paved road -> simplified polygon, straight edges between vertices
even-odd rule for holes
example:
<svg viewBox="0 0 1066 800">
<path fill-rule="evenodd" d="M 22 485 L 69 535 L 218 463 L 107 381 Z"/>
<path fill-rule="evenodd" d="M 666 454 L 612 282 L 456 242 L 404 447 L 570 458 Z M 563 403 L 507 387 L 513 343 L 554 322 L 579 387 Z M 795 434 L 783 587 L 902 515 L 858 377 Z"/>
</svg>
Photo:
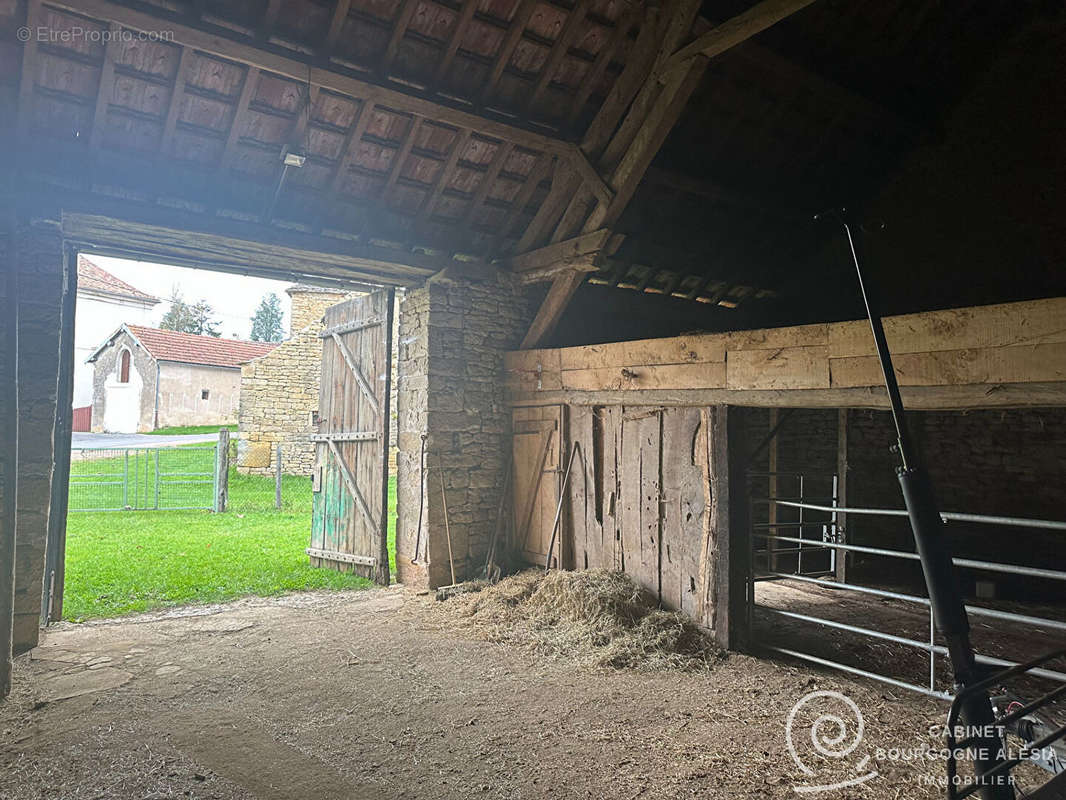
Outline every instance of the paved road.
<svg viewBox="0 0 1066 800">
<path fill-rule="evenodd" d="M 218 434 L 172 435 L 125 434 L 110 434 L 75 432 L 72 436 L 72 448 L 154 448 L 196 443 L 204 443 L 217 442 Z"/>
</svg>

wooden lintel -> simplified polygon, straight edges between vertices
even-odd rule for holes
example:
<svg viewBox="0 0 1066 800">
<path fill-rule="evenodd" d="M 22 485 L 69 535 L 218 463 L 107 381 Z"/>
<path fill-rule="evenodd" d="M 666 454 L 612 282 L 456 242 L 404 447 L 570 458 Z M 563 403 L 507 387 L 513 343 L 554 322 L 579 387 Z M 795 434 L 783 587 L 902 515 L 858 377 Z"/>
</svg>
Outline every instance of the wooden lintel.
<svg viewBox="0 0 1066 800">
<path fill-rule="evenodd" d="M 611 234 L 610 229 L 602 228 L 595 231 L 583 234 L 508 258 L 498 263 L 500 267 L 523 273 L 551 266 L 567 260 L 583 256 L 593 256 L 603 249 Z"/>
</svg>

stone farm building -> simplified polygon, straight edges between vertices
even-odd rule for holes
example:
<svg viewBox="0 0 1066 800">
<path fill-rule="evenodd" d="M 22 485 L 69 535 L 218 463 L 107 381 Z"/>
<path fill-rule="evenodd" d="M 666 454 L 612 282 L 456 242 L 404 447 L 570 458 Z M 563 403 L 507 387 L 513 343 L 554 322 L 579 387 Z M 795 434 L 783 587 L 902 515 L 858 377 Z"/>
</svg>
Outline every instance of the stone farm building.
<svg viewBox="0 0 1066 800">
<path fill-rule="evenodd" d="M 321 371 L 323 315 L 327 308 L 358 295 L 335 289 L 295 285 L 286 290 L 291 298 L 291 337 L 270 352 L 244 363 L 241 368 L 238 455 L 238 468 L 247 473 L 270 473 L 275 469 L 274 450 L 281 443 L 283 468 L 287 474 L 310 474 L 314 465 L 315 449 L 308 436 L 315 431 L 314 417 L 319 407 L 319 388 Z"/>
<path fill-rule="evenodd" d="M 272 343 L 248 342 L 183 333 L 123 323 L 88 359 L 94 366 L 92 427 L 95 432 L 122 433 L 142 432 L 173 426 L 232 424 L 236 422 L 240 390 L 240 364 L 248 359 L 263 355 L 277 346 Z"/>
</svg>

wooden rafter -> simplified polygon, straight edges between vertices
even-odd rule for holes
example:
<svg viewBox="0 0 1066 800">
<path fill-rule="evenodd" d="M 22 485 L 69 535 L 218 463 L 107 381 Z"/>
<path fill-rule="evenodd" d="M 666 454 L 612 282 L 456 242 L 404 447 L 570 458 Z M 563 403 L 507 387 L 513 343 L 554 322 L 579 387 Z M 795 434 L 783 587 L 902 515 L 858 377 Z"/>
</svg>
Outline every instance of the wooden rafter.
<svg viewBox="0 0 1066 800">
<path fill-rule="evenodd" d="M 471 201 L 463 216 L 463 224 L 469 227 L 477 212 L 485 202 L 492 187 L 495 183 L 504 165 L 514 149 L 514 144 L 502 142 L 498 144 L 495 154 L 485 173 L 482 177 Z"/>
<path fill-rule="evenodd" d="M 261 41 L 267 41 L 271 36 L 276 24 L 282 5 L 282 0 L 268 0 L 264 15 L 256 31 L 256 38 Z"/>
<path fill-rule="evenodd" d="M 289 145 L 302 155 L 306 155 L 305 140 L 307 132 L 320 92 L 320 88 L 316 86 L 311 86 L 306 89 L 306 100 L 297 110 L 288 138 Z"/>
<path fill-rule="evenodd" d="M 341 155 L 331 181 L 329 193 L 334 197 L 339 193 L 352 163 L 357 155 L 357 148 L 368 125 L 373 111 L 373 105 L 369 103 L 362 103 L 357 117 L 353 122 L 347 134 L 341 150 Z"/>
<path fill-rule="evenodd" d="M 612 34 L 610 40 L 603 45 L 597 54 L 593 65 L 577 89 L 567 117 L 568 124 L 573 125 L 588 101 L 592 92 L 600 82 L 612 59 L 638 19 L 637 9 L 635 8 L 625 14 L 619 22 Z"/>
<path fill-rule="evenodd" d="M 189 48 L 182 48 L 178 66 L 160 142 L 160 153 L 166 155 L 169 151 L 185 95 L 186 79 L 193 51 Z"/>
<path fill-rule="evenodd" d="M 673 54 L 667 66 L 666 71 L 678 68 L 688 59 L 701 54 L 708 58 L 713 58 L 812 4 L 816 0 L 765 0 L 744 12 L 716 26 Z"/>
<path fill-rule="evenodd" d="M 225 171 L 231 164 L 239 137 L 242 120 L 257 86 L 259 77 L 259 69 L 255 67 L 248 67 L 242 86 L 241 92 L 232 117 L 226 142 L 220 162 L 220 168 Z"/>
<path fill-rule="evenodd" d="M 399 45 L 404 37 L 408 27 L 419 4 L 419 0 L 404 0 L 398 14 L 387 46 L 381 61 L 380 71 L 382 75 L 388 76 L 392 63 L 395 58 Z"/>
<path fill-rule="evenodd" d="M 519 0 L 509 25 L 507 34 L 500 48 L 495 57 L 484 89 L 481 96 L 481 105 L 489 103 L 494 95 L 504 71 L 509 63 L 517 46 L 520 41 L 534 9 L 537 4 L 537 0 Z"/>
<path fill-rule="evenodd" d="M 550 173 L 552 165 L 552 158 L 547 154 L 541 154 L 538 159 L 528 177 L 519 190 L 504 223 L 501 227 L 493 246 L 493 250 L 497 249 L 513 228 L 531 199 L 538 186 Z"/>
<path fill-rule="evenodd" d="M 37 38 L 31 35 L 24 44 L 20 72 L 20 83 L 18 105 L 17 131 L 19 140 L 24 139 L 28 131 L 30 116 L 34 99 L 38 52 Z M 28 0 L 26 15 L 26 28 L 31 32 L 35 30 L 41 17 L 41 0 Z"/>
<path fill-rule="evenodd" d="M 109 26 L 109 37 L 105 48 L 99 81 L 92 126 L 89 141 L 90 150 L 94 151 L 99 149 L 110 103 L 114 91 L 115 71 L 115 60 L 118 52 L 120 28 L 117 24 L 113 23 Z"/>
<path fill-rule="evenodd" d="M 515 272 L 529 272 L 571 260 L 599 253 L 607 243 L 610 233 L 606 228 L 595 231 L 557 242 L 498 262 L 500 266 Z"/>
<path fill-rule="evenodd" d="M 591 4 L 591 0 L 577 0 L 573 9 L 569 14 L 557 38 L 552 46 L 532 92 L 527 102 L 527 111 L 536 108 L 545 91 L 568 53 L 574 38 L 584 22 L 586 15 Z"/>
<path fill-rule="evenodd" d="M 464 0 L 460 13 L 454 24 L 440 62 L 436 70 L 434 78 L 431 82 L 430 89 L 431 93 L 445 80 L 467 29 L 469 23 L 478 7 L 478 0 Z"/>
<path fill-rule="evenodd" d="M 382 191 L 381 200 L 383 204 L 387 205 L 401 173 L 404 164 L 414 145 L 424 120 L 420 118 L 414 118 L 409 126 L 408 130 L 399 147 L 393 156 L 386 184 Z"/>
<path fill-rule="evenodd" d="M 517 253 L 523 253 L 539 243 L 557 222 L 560 216 L 565 210 L 574 182 L 574 174 L 568 163 L 558 162 L 554 170 L 551 187 L 547 196 L 529 225 L 524 232 L 515 249 Z"/>
<path fill-rule="evenodd" d="M 349 13 L 351 5 L 351 0 L 336 0 L 330 23 L 323 44 L 321 55 L 327 62 L 335 47 Z"/>
<path fill-rule="evenodd" d="M 416 222 L 432 216 L 439 198 L 446 188 L 454 175 L 463 151 L 464 151 L 471 135 L 471 130 L 463 130 L 458 132 L 444 165 L 438 172 L 432 189 L 424 199 L 416 216 Z"/>
</svg>

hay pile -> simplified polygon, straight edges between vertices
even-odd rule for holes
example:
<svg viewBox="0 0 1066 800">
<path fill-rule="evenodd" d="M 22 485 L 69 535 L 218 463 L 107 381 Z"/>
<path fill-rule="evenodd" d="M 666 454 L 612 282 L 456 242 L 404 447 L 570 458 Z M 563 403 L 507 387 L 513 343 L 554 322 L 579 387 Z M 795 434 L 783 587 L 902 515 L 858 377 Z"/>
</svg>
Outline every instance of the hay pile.
<svg viewBox="0 0 1066 800">
<path fill-rule="evenodd" d="M 564 657 L 597 667 L 644 670 L 679 669 L 704 669 L 722 656 L 720 651 L 702 631 L 680 614 L 657 609 L 654 599 L 625 574 L 604 570 L 546 572 L 531 569 L 505 579 L 478 592 L 454 597 L 445 606 L 453 620 L 456 616 L 488 640 L 523 645 L 548 656 Z"/>
</svg>

